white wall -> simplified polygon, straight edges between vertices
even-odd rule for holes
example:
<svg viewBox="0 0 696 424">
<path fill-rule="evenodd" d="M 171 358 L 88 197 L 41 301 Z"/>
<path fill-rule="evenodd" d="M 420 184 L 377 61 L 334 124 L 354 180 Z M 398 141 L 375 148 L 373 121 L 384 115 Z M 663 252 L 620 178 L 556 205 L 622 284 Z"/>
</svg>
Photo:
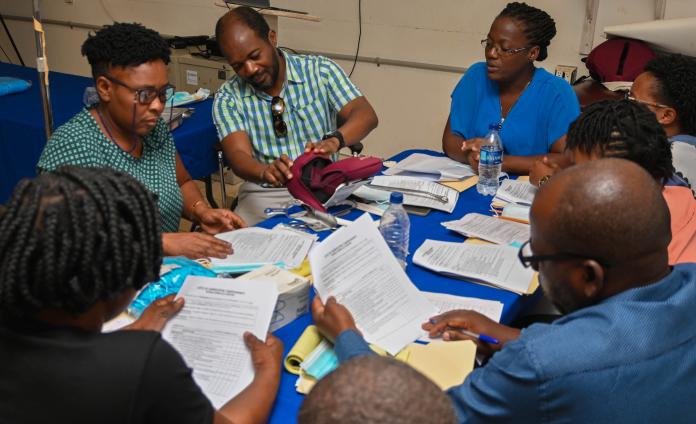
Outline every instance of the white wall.
<svg viewBox="0 0 696 424">
<path fill-rule="evenodd" d="M 483 57 L 479 41 L 484 38 L 494 17 L 508 2 L 499 0 L 362 0 L 363 29 L 360 55 L 440 65 L 466 67 Z M 366 139 L 367 153 L 387 156 L 409 147 L 439 149 L 442 130 L 449 108 L 449 95 L 461 75 L 456 73 L 363 63 L 358 63 L 352 78 L 374 106 L 380 118 L 380 126 Z M 182 35 L 212 34 L 216 20 L 225 10 L 214 5 L 216 0 L 73 0 L 72 6 L 61 0 L 43 0 L 42 5 L 43 18 L 101 25 L 115 21 L 136 21 L 164 33 Z M 272 5 L 305 11 L 321 17 L 321 22 L 317 23 L 280 18 L 279 24 L 279 44 L 297 49 L 354 55 L 357 39 L 357 0 L 273 0 Z M 586 0 L 529 0 L 530 4 L 546 10 L 556 21 L 558 33 L 549 50 L 549 59 L 539 64 L 552 71 L 559 64 L 579 66 L 579 75 L 585 71 L 578 55 Z M 87 63 L 78 51 L 86 36 L 87 30 L 46 25 L 49 64 L 52 70 L 85 75 L 90 75 Z M 654 17 L 654 0 L 601 0 L 594 39 L 596 44 L 603 41 L 603 26 L 649 20 Z M 34 38 L 30 23 L 7 20 L 8 25 L 26 61 L 34 65 Z M 31 2 L 26 0 L 1 0 L 0 12 L 6 15 L 31 16 Z M 696 3 L 692 0 L 668 0 L 666 17 L 680 17 L 686 14 L 696 15 Z M 17 62 L 5 35 L 0 34 L 0 45 Z M 338 61 L 348 71 L 352 64 L 348 61 Z"/>
</svg>

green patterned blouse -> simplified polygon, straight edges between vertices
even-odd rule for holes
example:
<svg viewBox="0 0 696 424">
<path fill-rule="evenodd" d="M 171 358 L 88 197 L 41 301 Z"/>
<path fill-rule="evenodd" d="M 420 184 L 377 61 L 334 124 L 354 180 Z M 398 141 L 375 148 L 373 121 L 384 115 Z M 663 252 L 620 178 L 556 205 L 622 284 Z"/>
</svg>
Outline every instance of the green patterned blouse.
<svg viewBox="0 0 696 424">
<path fill-rule="evenodd" d="M 165 122 L 161 118 L 152 131 L 144 137 L 144 145 L 141 157 L 137 158 L 127 153 L 105 137 L 96 121 L 87 109 L 83 110 L 57 129 L 46 144 L 37 166 L 40 172 L 53 170 L 63 165 L 73 165 L 91 167 L 109 167 L 129 174 L 139 180 L 151 191 L 157 194 L 162 223 L 162 232 L 177 232 L 183 207 L 183 196 L 176 179 L 175 145 Z"/>
</svg>

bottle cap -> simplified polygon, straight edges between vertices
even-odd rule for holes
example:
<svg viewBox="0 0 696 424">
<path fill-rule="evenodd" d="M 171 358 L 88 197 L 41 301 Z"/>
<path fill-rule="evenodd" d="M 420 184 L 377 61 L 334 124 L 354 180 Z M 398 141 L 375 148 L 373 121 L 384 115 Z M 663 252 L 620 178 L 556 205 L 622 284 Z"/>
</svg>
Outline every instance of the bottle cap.
<svg viewBox="0 0 696 424">
<path fill-rule="evenodd" d="M 390 203 L 401 204 L 403 203 L 403 194 L 399 192 L 392 192 L 390 196 Z"/>
</svg>

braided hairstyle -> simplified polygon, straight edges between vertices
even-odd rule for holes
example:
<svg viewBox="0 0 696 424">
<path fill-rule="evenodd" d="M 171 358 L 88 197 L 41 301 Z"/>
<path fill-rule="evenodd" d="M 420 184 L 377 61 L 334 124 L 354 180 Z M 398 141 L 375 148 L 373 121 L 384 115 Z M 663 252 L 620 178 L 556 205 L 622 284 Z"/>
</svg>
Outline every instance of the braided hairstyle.
<svg viewBox="0 0 696 424">
<path fill-rule="evenodd" d="M 82 46 L 81 51 L 82 55 L 87 57 L 92 69 L 92 74 L 94 79 L 107 74 L 109 67 L 124 67 L 137 66 L 150 61 L 161 60 L 167 65 L 170 61 L 170 48 L 164 39 L 155 31 L 137 23 L 115 23 L 98 30 L 94 35 L 90 34 Z"/>
<path fill-rule="evenodd" d="M 140 183 L 128 175 L 105 168 L 83 168 L 70 166 L 43 174 L 32 180 L 23 180 L 17 185 L 4 213 L 0 218 L 0 310 L 1 316 L 21 318 L 30 317 L 40 310 L 51 308 L 75 314 L 83 313 L 98 301 L 116 298 L 129 288 L 140 289 L 146 282 L 157 280 L 162 257 L 159 215 L 153 195 Z"/>
<path fill-rule="evenodd" d="M 656 58 L 646 65 L 644 72 L 649 72 L 657 81 L 656 87 L 657 91 L 656 95 L 661 103 L 669 105 L 676 109 L 680 126 L 683 133 L 692 135 L 696 135 L 696 59 L 677 54 L 672 54 Z"/>
<path fill-rule="evenodd" d="M 589 105 L 571 125 L 567 133 L 566 150 L 579 150 L 588 155 L 599 150 L 600 157 L 613 157 L 624 158 L 637 163 L 655 178 L 663 182 L 671 178 L 674 172 L 670 144 L 664 130 L 653 113 L 644 105 L 628 100 L 606 100 Z"/>
<path fill-rule="evenodd" d="M 539 47 L 539 52 L 538 61 L 542 61 L 546 59 L 548 55 L 548 46 L 556 34 L 556 29 L 555 22 L 548 13 L 540 9 L 530 6 L 523 2 L 513 2 L 507 4 L 505 8 L 499 13 L 498 17 L 508 17 L 521 23 L 524 27 L 524 33 L 528 40 L 530 45 Z"/>
</svg>

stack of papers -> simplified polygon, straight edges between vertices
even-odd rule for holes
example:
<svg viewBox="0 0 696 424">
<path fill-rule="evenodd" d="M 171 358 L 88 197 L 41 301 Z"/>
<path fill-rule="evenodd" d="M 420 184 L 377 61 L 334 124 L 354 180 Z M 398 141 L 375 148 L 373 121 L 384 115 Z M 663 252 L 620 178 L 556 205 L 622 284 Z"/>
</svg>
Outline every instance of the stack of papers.
<svg viewBox="0 0 696 424">
<path fill-rule="evenodd" d="M 435 156 L 419 153 L 413 153 L 406 158 L 395 164 L 385 171 L 384 175 L 412 176 L 433 181 L 454 181 L 461 180 L 475 175 L 475 173 L 469 165 L 461 163 L 444 156 Z"/>
<path fill-rule="evenodd" d="M 434 342 L 426 345 L 415 343 L 408 346 L 397 358 L 408 364 L 426 376 L 443 390 L 462 384 L 469 373 L 473 370 L 476 351 L 476 344 L 471 341 L 465 340 L 463 341 Z"/>
<path fill-rule="evenodd" d="M 426 240 L 414 254 L 413 263 L 443 274 L 459 278 L 464 278 L 489 284 L 495 287 L 511 291 L 520 294 L 527 294 L 532 286 L 534 271 L 530 268 L 525 268 L 518 259 L 518 248 L 507 246 L 444 242 L 432 240 Z"/>
<path fill-rule="evenodd" d="M 309 258 L 314 278 L 314 286 L 321 299 L 325 300 L 332 296 L 351 311 L 357 325 L 367 342 L 377 345 L 393 355 L 422 335 L 421 324 L 434 315 L 437 311 L 413 284 L 399 264 L 368 214 L 364 215 L 349 225 L 338 230 L 312 249 Z"/>
<path fill-rule="evenodd" d="M 441 223 L 444 227 L 468 237 L 474 237 L 489 241 L 493 243 L 507 245 L 520 245 L 530 239 L 530 229 L 529 225 L 475 213 L 469 213 L 459 220 L 445 222 Z"/>
<path fill-rule="evenodd" d="M 244 389 L 253 380 L 254 370 L 250 354 L 243 341 L 243 333 L 248 330 L 261 340 L 265 340 L 277 298 L 276 284 L 271 281 L 239 281 L 232 279 L 225 279 L 202 277 L 188 277 L 176 298 L 183 297 L 186 303 L 183 309 L 168 322 L 163 332 L 163 337 L 177 349 L 189 367 L 193 369 L 193 378 L 210 400 L 214 407 L 218 409 Z"/>
<path fill-rule="evenodd" d="M 497 191 L 494 199 L 493 200 L 494 203 L 512 203 L 524 205 L 531 205 L 538 189 L 528 182 L 530 181 L 505 179 L 501 184 Z"/>
<path fill-rule="evenodd" d="M 353 193 L 357 196 L 372 201 L 388 201 L 391 192 L 401 192 L 404 196 L 404 204 L 408 205 L 425 207 L 440 210 L 451 213 L 455 207 L 460 193 L 456 190 L 445 186 L 432 181 L 427 181 L 419 178 L 407 176 L 375 176 L 369 185 L 361 187 Z"/>
<path fill-rule="evenodd" d="M 476 346 L 472 341 L 453 341 L 449 342 L 435 341 L 426 345 L 417 343 L 409 344 L 393 358 L 411 366 L 429 378 L 443 390 L 462 383 L 466 377 L 473 369 Z M 318 381 L 339 366 L 333 347 L 328 341 L 320 336 L 314 326 L 309 326 L 289 353 L 286 359 L 286 368 L 293 373 L 298 375 L 295 385 L 296 389 L 299 393 L 308 394 Z M 372 346 L 373 350 L 379 355 L 386 356 L 386 352 Z M 296 356 L 299 352 L 301 356 L 301 361 L 297 362 L 300 358 Z M 292 360 L 292 367 L 288 365 Z"/>
<path fill-rule="evenodd" d="M 251 270 L 267 264 L 275 264 L 290 270 L 300 266 L 316 239 L 313 235 L 280 229 L 271 230 L 257 227 L 249 227 L 219 234 L 215 236 L 232 244 L 233 250 L 232 254 L 223 259 L 211 258 L 211 263 L 216 271 L 235 272 L 242 272 Z"/>
</svg>

